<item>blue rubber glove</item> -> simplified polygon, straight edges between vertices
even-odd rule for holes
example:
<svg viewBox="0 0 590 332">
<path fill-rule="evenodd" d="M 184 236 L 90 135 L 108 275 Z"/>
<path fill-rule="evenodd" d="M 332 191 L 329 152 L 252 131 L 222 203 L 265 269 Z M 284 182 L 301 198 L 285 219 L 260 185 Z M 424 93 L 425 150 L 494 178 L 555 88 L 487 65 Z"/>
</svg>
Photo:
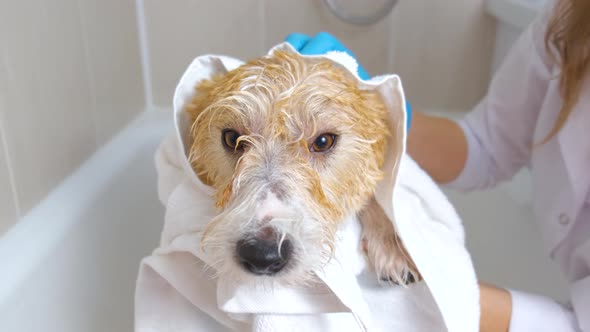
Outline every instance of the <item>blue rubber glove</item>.
<svg viewBox="0 0 590 332">
<path fill-rule="evenodd" d="M 356 59 L 355 55 L 340 42 L 337 38 L 326 32 L 320 32 L 312 38 L 310 36 L 300 33 L 293 33 L 287 36 L 285 40 L 295 48 L 300 53 L 306 55 L 320 55 L 332 51 L 339 51 L 344 52 Z M 370 79 L 370 75 L 359 63 L 358 68 L 358 75 L 362 80 L 366 80 Z M 406 101 L 407 122 L 406 123 L 408 131 L 410 127 L 412 111 L 410 103 Z"/>
<path fill-rule="evenodd" d="M 292 45 L 299 53 L 306 55 L 320 55 L 332 51 L 336 51 L 345 52 L 356 60 L 356 56 L 340 42 L 337 38 L 326 32 L 320 32 L 313 38 L 301 33 L 294 33 L 287 36 L 286 41 Z M 358 68 L 358 74 L 361 79 L 366 80 L 370 79 L 370 75 L 359 63 Z"/>
</svg>

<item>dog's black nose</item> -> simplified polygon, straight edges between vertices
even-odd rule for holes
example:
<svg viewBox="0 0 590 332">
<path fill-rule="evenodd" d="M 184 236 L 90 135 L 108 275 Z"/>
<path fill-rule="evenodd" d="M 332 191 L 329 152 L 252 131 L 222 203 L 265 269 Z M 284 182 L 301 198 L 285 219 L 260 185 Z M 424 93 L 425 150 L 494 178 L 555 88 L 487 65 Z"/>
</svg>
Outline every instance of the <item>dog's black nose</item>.
<svg viewBox="0 0 590 332">
<path fill-rule="evenodd" d="M 259 239 L 255 238 L 250 238 L 238 241 L 236 249 L 239 262 L 245 269 L 254 274 L 261 275 L 274 275 L 283 269 L 288 262 L 292 254 L 292 244 L 287 238 L 281 242 L 280 250 L 276 240 Z"/>
</svg>

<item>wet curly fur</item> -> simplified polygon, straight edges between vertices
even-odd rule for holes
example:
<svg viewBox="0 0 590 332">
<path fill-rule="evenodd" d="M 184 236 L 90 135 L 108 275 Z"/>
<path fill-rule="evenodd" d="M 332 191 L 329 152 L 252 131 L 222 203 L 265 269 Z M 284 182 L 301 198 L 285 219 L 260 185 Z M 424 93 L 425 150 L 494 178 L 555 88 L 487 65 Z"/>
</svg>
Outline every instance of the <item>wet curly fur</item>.
<svg viewBox="0 0 590 332">
<path fill-rule="evenodd" d="M 190 163 L 202 181 L 215 189 L 215 200 L 219 213 L 202 233 L 202 248 L 212 257 L 214 269 L 220 274 L 237 278 L 259 278 L 291 284 L 301 284 L 315 280 L 312 271 L 323 266 L 332 256 L 336 231 L 347 216 L 358 216 L 363 227 L 362 246 L 368 261 L 380 278 L 400 283 L 411 281 L 417 272 L 388 218 L 374 199 L 375 188 L 383 176 L 381 171 L 391 130 L 388 126 L 388 112 L 378 92 L 359 89 L 354 78 L 329 60 L 304 58 L 292 52 L 278 51 L 272 55 L 259 58 L 197 85 L 195 96 L 185 109 L 192 121 Z M 274 276 L 254 276 L 243 269 L 236 261 L 236 242 L 253 234 L 260 234 L 269 229 L 278 243 L 289 239 L 293 252 L 287 266 Z M 320 134 L 333 134 L 334 144 L 329 150 L 317 152 L 312 147 Z M 223 144 L 224 135 L 229 129 L 239 135 L 233 150 Z"/>
</svg>

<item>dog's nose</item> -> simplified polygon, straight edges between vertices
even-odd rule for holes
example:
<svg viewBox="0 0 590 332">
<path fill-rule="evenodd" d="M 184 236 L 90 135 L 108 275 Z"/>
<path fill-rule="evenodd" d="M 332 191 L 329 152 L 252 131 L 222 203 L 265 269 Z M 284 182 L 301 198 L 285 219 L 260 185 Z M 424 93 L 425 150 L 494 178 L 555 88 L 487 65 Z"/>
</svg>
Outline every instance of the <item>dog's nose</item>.
<svg viewBox="0 0 590 332">
<path fill-rule="evenodd" d="M 261 275 L 274 275 L 283 269 L 290 259 L 292 252 L 292 243 L 287 239 L 283 240 L 280 245 L 280 251 L 277 241 L 273 240 L 253 238 L 238 240 L 237 247 L 237 254 L 239 262 L 245 269 L 254 274 Z"/>
</svg>

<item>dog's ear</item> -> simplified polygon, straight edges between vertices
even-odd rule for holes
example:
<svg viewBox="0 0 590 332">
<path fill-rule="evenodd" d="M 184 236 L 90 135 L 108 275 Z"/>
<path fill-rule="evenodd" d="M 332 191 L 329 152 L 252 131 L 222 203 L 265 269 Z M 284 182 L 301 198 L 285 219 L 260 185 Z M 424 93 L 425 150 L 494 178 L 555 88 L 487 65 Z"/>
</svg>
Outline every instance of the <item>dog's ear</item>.
<svg viewBox="0 0 590 332">
<path fill-rule="evenodd" d="M 366 257 L 380 279 L 400 284 L 407 284 L 419 279 L 420 276 L 414 263 L 405 248 L 395 229 L 394 224 L 388 217 L 374 197 L 371 197 L 367 205 L 362 209 L 358 215 L 362 228 L 361 246 Z"/>
<path fill-rule="evenodd" d="M 190 116 L 190 120 L 191 126 L 198 116 L 211 102 L 213 96 L 212 91 L 215 87 L 214 83 L 215 77 L 211 80 L 203 80 L 197 83 L 195 87 L 195 94 L 190 102 L 186 104 L 185 108 L 185 112 Z"/>
<path fill-rule="evenodd" d="M 211 61 L 213 68 L 214 75 L 224 75 L 228 73 L 228 71 L 226 67 L 221 60 L 222 59 L 216 58 L 212 58 Z"/>
<path fill-rule="evenodd" d="M 190 115 L 191 125 L 197 117 L 211 102 L 213 98 L 213 89 L 222 78 L 227 75 L 228 71 L 221 59 L 214 57 L 209 60 L 211 64 L 210 77 L 197 81 L 194 87 L 194 94 L 189 102 L 185 106 L 184 111 Z"/>
<path fill-rule="evenodd" d="M 203 113 L 213 102 L 215 98 L 216 90 L 220 80 L 226 75 L 219 73 L 209 79 L 202 80 L 194 87 L 195 93 L 192 99 L 185 105 L 184 112 L 187 116 L 187 120 L 190 129 L 188 135 L 184 138 L 184 142 L 188 145 L 188 160 L 197 176 L 202 183 L 208 186 L 212 186 L 214 182 L 211 173 L 207 171 L 206 163 L 202 162 L 197 151 L 203 152 L 207 143 L 208 136 L 202 133 L 204 124 L 207 123 L 207 120 L 202 120 L 197 123 L 197 120 Z"/>
<path fill-rule="evenodd" d="M 390 191 L 395 185 L 395 178 L 398 172 L 401 159 L 405 151 L 406 121 L 406 105 L 400 80 L 397 76 L 389 79 L 377 89 L 381 96 L 387 110 L 387 115 L 384 120 L 387 124 L 390 131 L 391 135 L 387 144 L 384 167 L 383 169 L 385 177 L 383 182 L 388 184 L 385 188 L 380 189 Z"/>
</svg>

